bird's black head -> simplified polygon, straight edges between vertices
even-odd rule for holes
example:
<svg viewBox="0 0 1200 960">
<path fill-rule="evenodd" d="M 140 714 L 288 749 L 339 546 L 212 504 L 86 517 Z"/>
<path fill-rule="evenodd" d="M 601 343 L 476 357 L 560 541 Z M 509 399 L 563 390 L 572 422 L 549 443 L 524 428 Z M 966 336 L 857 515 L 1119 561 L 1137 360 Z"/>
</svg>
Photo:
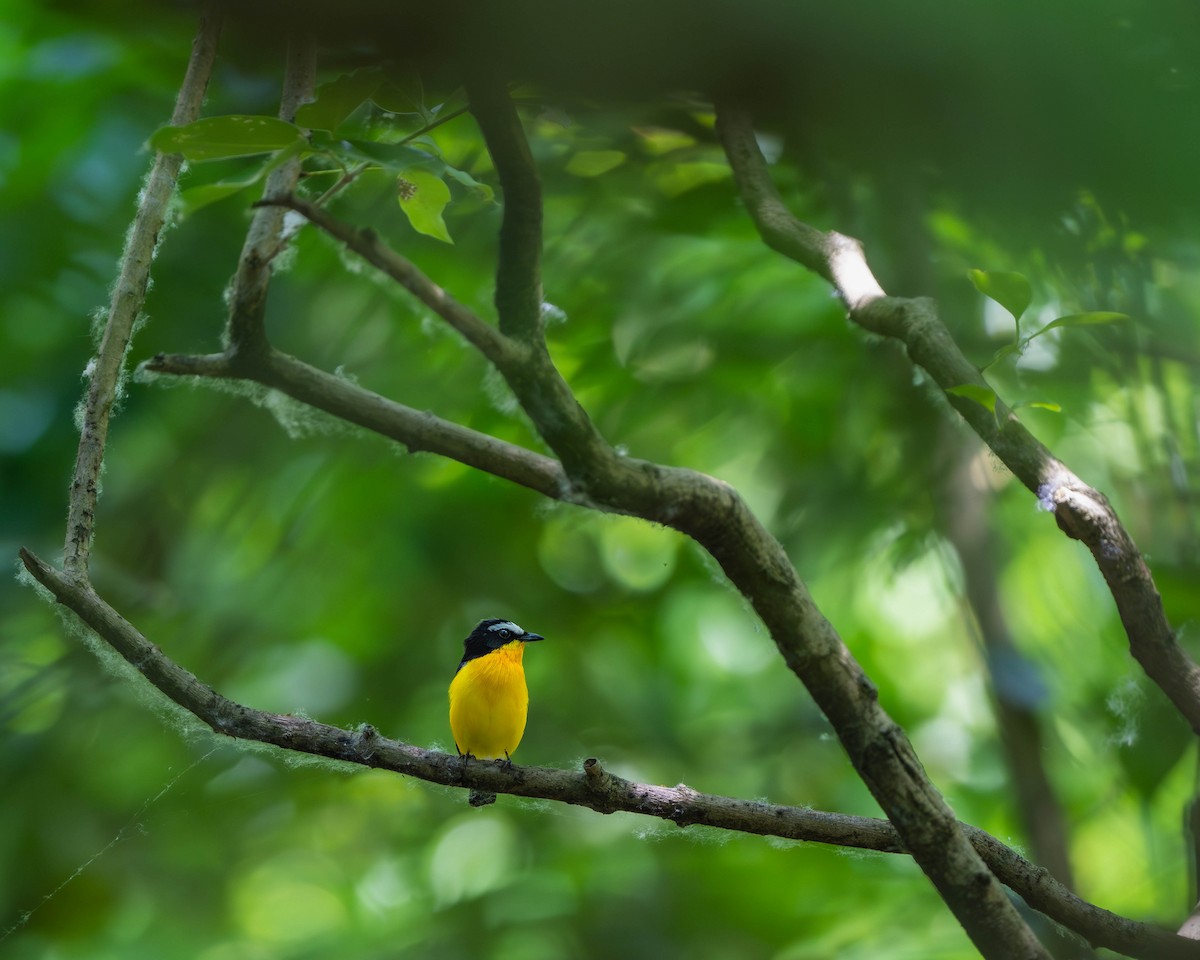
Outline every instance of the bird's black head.
<svg viewBox="0 0 1200 960">
<path fill-rule="evenodd" d="M 514 622 L 496 618 L 482 620 L 464 642 L 464 655 L 459 667 L 472 659 L 481 657 L 514 641 L 527 642 L 544 640 L 542 636 L 527 632 Z"/>
</svg>

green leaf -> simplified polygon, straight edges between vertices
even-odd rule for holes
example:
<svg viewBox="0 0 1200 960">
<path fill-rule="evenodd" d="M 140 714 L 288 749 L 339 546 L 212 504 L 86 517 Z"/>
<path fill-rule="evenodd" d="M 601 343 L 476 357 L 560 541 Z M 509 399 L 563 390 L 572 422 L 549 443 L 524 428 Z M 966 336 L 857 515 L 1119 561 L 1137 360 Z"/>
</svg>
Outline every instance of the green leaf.
<svg viewBox="0 0 1200 960">
<path fill-rule="evenodd" d="M 180 127 L 164 126 L 153 134 L 149 142 L 152 147 L 164 153 L 180 153 L 188 160 L 203 161 L 248 156 L 273 152 L 305 140 L 303 132 L 295 125 L 273 117 L 261 116 L 231 115 L 203 119 Z"/>
<path fill-rule="evenodd" d="M 1013 272 L 992 272 L 973 269 L 968 271 L 968 277 L 979 292 L 1000 304 L 1013 315 L 1019 331 L 1020 318 L 1031 303 L 1032 291 L 1029 282 L 1023 275 Z"/>
<path fill-rule="evenodd" d="M 204 207 L 238 193 L 258 183 L 269 173 L 286 160 L 303 151 L 305 145 L 303 141 L 298 141 L 276 153 L 247 176 L 227 179 L 182 190 L 179 195 L 182 206 L 182 212 L 185 217 Z"/>
<path fill-rule="evenodd" d="M 641 138 L 644 149 L 653 156 L 660 156 L 679 149 L 694 146 L 696 142 L 695 138 L 688 134 L 678 130 L 655 127 L 634 127 L 632 131 Z"/>
<path fill-rule="evenodd" d="M 1024 344 L 1019 341 L 1014 341 L 999 348 L 994 354 L 992 358 L 981 370 L 983 373 L 1000 360 L 1009 355 L 1020 352 Z"/>
<path fill-rule="evenodd" d="M 598 176 L 615 168 L 626 160 L 626 155 L 623 151 L 613 150 L 601 150 L 599 151 L 581 151 L 573 155 L 565 168 L 567 172 L 576 176 L 588 178 Z"/>
<path fill-rule="evenodd" d="M 1062 406 L 1056 403 L 1045 401 L 1022 401 L 1013 405 L 1013 409 L 1023 408 L 1023 407 L 1043 409 L 1051 412 L 1062 413 Z"/>
<path fill-rule="evenodd" d="M 491 202 L 494 198 L 494 191 L 490 186 L 477 180 L 465 171 L 448 165 L 442 165 L 441 172 L 479 194 L 484 200 Z"/>
<path fill-rule="evenodd" d="M 947 393 L 973 400 L 985 407 L 995 416 L 996 412 L 997 396 L 991 388 L 974 384 L 963 384 L 946 389 Z"/>
<path fill-rule="evenodd" d="M 1052 329 L 1060 327 L 1111 324 L 1131 320 L 1127 314 L 1115 312 L 1097 311 L 1070 315 L 1057 318 L 1035 333 L 1029 338 L 1032 339 Z"/>
<path fill-rule="evenodd" d="M 366 140 L 353 139 L 340 141 L 333 146 L 335 150 L 340 146 L 343 153 L 347 152 L 358 159 L 364 159 L 375 162 L 395 172 L 405 171 L 417 165 L 440 166 L 443 161 L 428 152 L 403 144 L 392 144 Z"/>
<path fill-rule="evenodd" d="M 442 214 L 450 199 L 450 190 L 440 177 L 425 170 L 415 169 L 406 172 L 400 180 L 400 205 L 416 232 L 453 244 L 452 240 L 445 225 Z"/>
<path fill-rule="evenodd" d="M 404 77 L 394 77 L 381 85 L 372 93 L 372 99 L 385 112 L 397 114 L 414 114 L 420 117 L 423 123 L 428 123 L 435 115 L 426 105 L 423 85 L 419 77 L 415 75 Z"/>
<path fill-rule="evenodd" d="M 180 199 L 185 217 L 204 207 L 238 193 L 250 187 L 260 178 L 256 176 L 242 180 L 227 180 L 193 187 L 180 192 Z"/>
<path fill-rule="evenodd" d="M 301 106 L 296 115 L 296 123 L 302 127 L 334 131 L 360 106 L 373 95 L 383 81 L 382 71 L 377 68 L 363 68 L 321 85 L 317 90 L 315 101 Z"/>
</svg>

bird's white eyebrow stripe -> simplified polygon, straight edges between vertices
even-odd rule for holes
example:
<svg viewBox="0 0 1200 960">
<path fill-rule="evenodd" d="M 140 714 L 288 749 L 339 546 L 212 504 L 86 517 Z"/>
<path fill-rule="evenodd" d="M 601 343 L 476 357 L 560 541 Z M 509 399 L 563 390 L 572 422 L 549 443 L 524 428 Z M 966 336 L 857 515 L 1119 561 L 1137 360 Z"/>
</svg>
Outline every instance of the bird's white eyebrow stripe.
<svg viewBox="0 0 1200 960">
<path fill-rule="evenodd" d="M 526 633 L 520 626 L 510 621 L 502 621 L 488 627 L 489 632 L 495 632 L 506 629 L 518 635 Z"/>
</svg>

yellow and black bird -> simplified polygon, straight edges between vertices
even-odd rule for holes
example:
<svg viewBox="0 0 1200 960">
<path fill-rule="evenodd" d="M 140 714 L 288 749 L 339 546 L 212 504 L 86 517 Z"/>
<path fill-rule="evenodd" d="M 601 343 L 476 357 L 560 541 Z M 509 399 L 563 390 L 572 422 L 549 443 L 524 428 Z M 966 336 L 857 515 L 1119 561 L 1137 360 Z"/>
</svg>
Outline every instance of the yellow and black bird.
<svg viewBox="0 0 1200 960">
<path fill-rule="evenodd" d="M 512 621 L 486 618 L 478 624 L 464 642 L 464 654 L 449 688 L 449 718 L 452 733 L 460 756 L 482 759 L 501 759 L 508 762 L 521 740 L 527 721 L 528 693 L 522 661 L 525 643 L 543 640 L 542 636 L 527 632 Z M 482 806 L 495 802 L 495 794 L 472 790 L 469 801 L 472 806 Z"/>
</svg>

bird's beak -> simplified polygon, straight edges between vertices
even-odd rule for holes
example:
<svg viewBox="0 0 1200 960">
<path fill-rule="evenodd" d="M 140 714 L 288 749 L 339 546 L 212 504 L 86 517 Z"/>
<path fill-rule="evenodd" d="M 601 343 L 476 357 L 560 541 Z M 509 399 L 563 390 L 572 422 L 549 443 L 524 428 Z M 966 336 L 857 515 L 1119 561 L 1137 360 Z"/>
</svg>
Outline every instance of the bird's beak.
<svg viewBox="0 0 1200 960">
<path fill-rule="evenodd" d="M 538 634 L 526 633 L 520 638 L 522 642 L 540 641 L 546 639 Z"/>
</svg>

